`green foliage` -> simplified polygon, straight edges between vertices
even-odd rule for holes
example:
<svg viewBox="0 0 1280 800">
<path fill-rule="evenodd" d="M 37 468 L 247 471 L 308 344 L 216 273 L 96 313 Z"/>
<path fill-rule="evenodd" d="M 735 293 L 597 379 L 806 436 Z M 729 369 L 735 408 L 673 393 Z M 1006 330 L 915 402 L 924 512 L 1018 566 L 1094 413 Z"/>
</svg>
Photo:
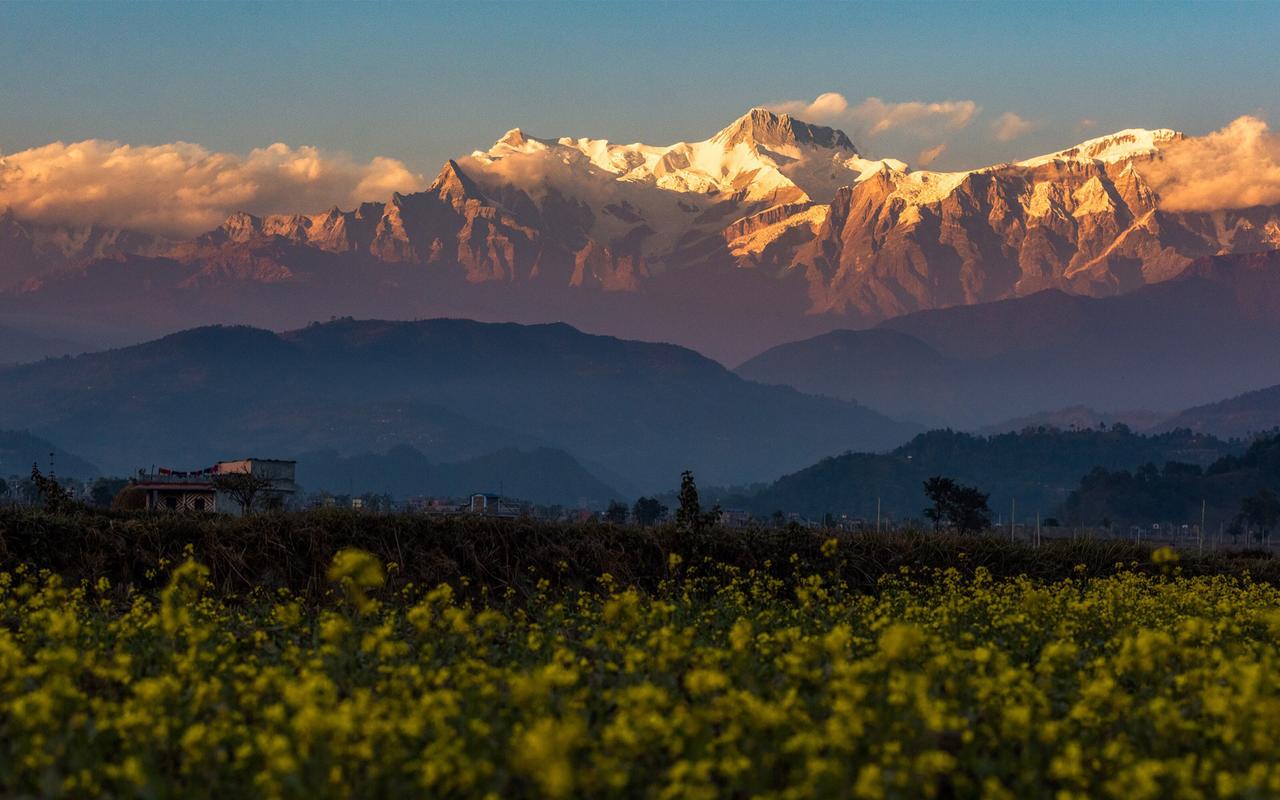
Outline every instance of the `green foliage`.
<svg viewBox="0 0 1280 800">
<path fill-rule="evenodd" d="M 30 478 L 35 489 L 38 502 L 42 503 L 45 509 L 52 512 L 66 511 L 73 505 L 73 501 L 68 491 L 54 478 L 50 476 L 46 476 L 39 470 L 38 465 L 33 463 Z"/>
<path fill-rule="evenodd" d="M 1241 502 L 1241 515 L 1245 521 L 1257 530 L 1259 539 L 1265 539 L 1271 532 L 1280 520 L 1280 499 L 1273 492 L 1261 488 L 1258 492 L 1245 498 Z"/>
<path fill-rule="evenodd" d="M 145 592 L 101 578 L 73 583 L 44 570 L 0 570 L 0 794 L 5 797 L 360 798 L 828 798 L 1267 798 L 1277 796 L 1280 704 L 1280 589 L 1248 576 L 1188 576 L 1185 560 L 1166 547 L 1105 577 L 1077 569 L 1063 581 L 901 565 L 864 593 L 845 563 L 865 557 L 852 538 L 829 538 L 756 569 L 668 556 L 661 576 L 646 588 L 618 584 L 612 573 L 572 589 L 543 580 L 519 604 L 508 591 L 477 597 L 445 584 L 398 581 L 404 564 L 356 547 L 328 550 L 313 580 L 323 594 L 311 599 L 266 585 L 233 595 L 195 549 L 155 568 L 155 585 Z M 979 562 L 997 553 L 966 536 L 962 553 Z M 509 553 L 494 550 L 483 563 L 500 570 Z M 272 519 L 255 519 L 258 536 L 268 535 Z"/>
<path fill-rule="evenodd" d="M 620 501 L 616 500 L 611 500 L 604 516 L 605 521 L 614 524 L 625 524 L 628 511 L 626 505 Z"/>
<path fill-rule="evenodd" d="M 708 512 L 703 513 L 697 488 L 692 472 L 687 470 L 682 473 L 680 490 L 678 495 L 679 503 L 675 521 L 678 529 L 685 531 L 696 531 L 710 528 L 718 524 L 722 512 L 718 503 Z"/>
<path fill-rule="evenodd" d="M 827 459 L 781 479 L 759 491 L 725 499 L 726 505 L 744 507 L 761 516 L 781 508 L 815 517 L 833 510 L 868 519 L 875 517 L 878 500 L 883 514 L 899 519 L 915 517 L 927 502 L 921 486 L 931 476 L 944 474 L 963 484 L 983 487 L 995 508 L 1008 508 L 1011 500 L 1029 511 L 1054 512 L 1095 466 L 1108 470 L 1130 470 L 1149 462 L 1181 461 L 1207 464 L 1230 452 L 1234 445 L 1184 430 L 1152 436 L 1137 435 L 1121 424 L 1108 429 L 1064 430 L 1033 427 L 1016 433 L 982 436 L 948 430 L 929 431 L 887 454 L 849 453 Z"/>
<path fill-rule="evenodd" d="M 114 500 L 129 484 L 128 479 L 106 478 L 97 478 L 90 487 L 90 496 L 94 505 L 103 508 L 111 507 Z"/>
<path fill-rule="evenodd" d="M 935 476 L 924 482 L 924 490 L 932 505 L 924 511 L 926 518 L 933 522 L 935 532 L 946 525 L 961 533 L 972 533 L 988 529 L 991 524 L 991 512 L 988 506 L 988 496 L 974 487 L 964 486 L 949 478 Z"/>
<path fill-rule="evenodd" d="M 1107 575 L 1136 563 L 1141 570 L 1150 560 L 1150 549 L 1119 540 L 1050 540 L 1037 550 L 994 536 L 966 536 L 918 531 L 854 534 L 814 531 L 798 527 L 731 530 L 714 527 L 685 532 L 672 523 L 647 528 L 590 523 L 576 524 L 466 517 L 438 518 L 405 514 L 380 515 L 333 509 L 241 517 L 114 512 L 80 509 L 54 514 L 34 508 L 0 508 L 0 569 L 25 565 L 62 575 L 70 584 L 106 578 L 119 587 L 155 588 L 165 564 L 180 563 L 189 553 L 208 568 L 211 583 L 225 593 L 244 595 L 256 590 L 286 589 L 313 600 L 321 598 L 325 574 L 335 554 L 343 548 L 359 548 L 399 567 L 387 577 L 391 587 L 449 585 L 477 596 L 527 598 L 543 580 L 564 588 L 592 586 L 606 573 L 619 585 L 652 588 L 669 570 L 669 557 L 676 553 L 685 564 L 712 564 L 765 573 L 789 582 L 795 570 L 809 572 L 830 567 L 822 546 L 833 537 L 839 540 L 841 578 L 862 591 L 874 592 L 881 576 L 895 574 L 901 568 L 955 568 L 968 575 L 981 565 L 997 576 L 1055 580 L 1081 575 Z M 1280 582 L 1280 560 L 1259 554 L 1186 554 L 1181 563 L 1185 574 L 1239 574 L 1247 570 L 1261 581 Z"/>
<path fill-rule="evenodd" d="M 701 526 L 702 516 L 701 506 L 695 481 L 691 471 L 686 470 L 682 473 L 681 484 L 678 497 L 679 505 L 676 516 L 676 525 L 683 530 L 694 530 Z"/>
<path fill-rule="evenodd" d="M 1199 520 L 1204 503 L 1207 521 L 1212 525 L 1231 522 L 1246 499 L 1262 491 L 1274 494 L 1280 490 L 1280 434 L 1255 440 L 1243 454 L 1224 456 L 1203 469 L 1194 464 L 1169 461 L 1161 469 L 1148 462 L 1131 471 L 1096 467 L 1086 474 L 1064 503 L 1063 512 L 1068 519 L 1077 523 L 1094 524 L 1105 518 L 1125 524 L 1140 524 L 1168 520 Z"/>
<path fill-rule="evenodd" d="M 146 493 L 140 487 L 130 484 L 122 488 L 112 500 L 109 507 L 112 511 L 129 512 L 135 512 L 144 510 L 146 505 Z"/>
<path fill-rule="evenodd" d="M 272 481 L 264 477 L 247 472 L 217 474 L 213 480 L 213 485 L 217 491 L 230 497 L 240 508 L 243 514 L 249 514 L 258 510 L 262 496 L 272 485 Z"/>
<path fill-rule="evenodd" d="M 648 526 L 653 525 L 665 517 L 668 511 L 667 507 L 659 502 L 657 498 L 641 496 L 635 503 L 632 510 L 632 521 L 641 526 Z"/>
</svg>

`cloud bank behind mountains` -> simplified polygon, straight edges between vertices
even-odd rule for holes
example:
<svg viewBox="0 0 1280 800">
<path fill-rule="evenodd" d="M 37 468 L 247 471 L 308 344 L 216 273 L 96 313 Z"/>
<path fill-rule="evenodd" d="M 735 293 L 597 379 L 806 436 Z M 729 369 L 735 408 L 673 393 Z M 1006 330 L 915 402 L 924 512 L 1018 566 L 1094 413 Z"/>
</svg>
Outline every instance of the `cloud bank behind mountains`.
<svg viewBox="0 0 1280 800">
<path fill-rule="evenodd" d="M 293 147 L 280 142 L 242 155 L 211 151 L 197 144 L 181 142 L 151 146 L 136 146 L 92 138 L 76 143 L 57 142 L 0 157 L 0 212 L 10 208 L 19 218 L 43 222 L 123 227 L 176 237 L 192 236 L 218 226 L 232 213 L 315 213 L 335 205 L 349 208 L 359 203 L 423 189 L 430 182 L 397 159 L 378 156 L 365 161 L 307 146 Z M 1162 145 L 1160 157 L 1141 166 L 1142 173 L 1161 198 L 1161 207 L 1171 211 L 1198 211 L 1280 204 L 1280 137 L 1259 117 L 1243 115 L 1219 131 Z M 971 101 L 889 103 L 872 97 L 852 107 L 842 95 L 831 92 L 794 107 L 784 104 L 773 107 L 815 122 L 861 121 L 867 131 L 908 130 L 955 131 L 969 125 L 979 108 Z M 495 172 L 546 169 L 545 164 L 509 159 Z M 945 141 L 920 152 L 917 163 L 927 165 L 947 149 Z M 504 176 L 523 184 L 571 177 L 533 174 Z M 1005 120 L 1009 135 L 1032 124 L 1020 118 Z"/>
<path fill-rule="evenodd" d="M 200 145 L 182 142 L 150 146 L 134 146 L 113 141 L 93 139 L 72 143 L 57 142 L 0 157 L 0 210 L 10 209 L 23 220 L 122 227 L 175 237 L 190 236 L 214 228 L 236 211 L 255 213 L 314 213 L 334 205 L 351 206 L 362 201 L 386 199 L 394 192 L 420 191 L 427 182 L 399 160 L 378 156 L 364 163 L 342 154 L 325 153 L 312 146 L 291 147 L 280 142 L 242 155 L 210 151 Z"/>
<path fill-rule="evenodd" d="M 1160 158 L 1141 168 L 1142 173 L 1159 195 L 1161 207 L 1171 211 L 1200 211 L 1280 204 L 1280 135 L 1272 133 L 1264 119 L 1246 115 L 1238 118 L 1224 128 L 1204 136 L 1184 139 L 1162 146 Z"/>
<path fill-rule="evenodd" d="M 893 102 L 870 96 L 856 105 L 851 105 L 841 93 L 827 92 L 817 96 L 813 101 L 792 100 L 774 104 L 769 108 L 812 122 L 849 124 L 857 127 L 862 134 L 874 136 L 895 130 L 917 136 L 932 136 L 945 131 L 956 131 L 968 126 L 981 109 L 973 100 L 913 101 Z"/>
<path fill-rule="evenodd" d="M 1026 119 L 1014 112 L 1008 111 L 1002 114 L 992 123 L 991 132 L 994 139 L 1000 142 L 1007 142 L 1012 141 L 1030 132 L 1038 127 L 1037 123 Z"/>
</svg>

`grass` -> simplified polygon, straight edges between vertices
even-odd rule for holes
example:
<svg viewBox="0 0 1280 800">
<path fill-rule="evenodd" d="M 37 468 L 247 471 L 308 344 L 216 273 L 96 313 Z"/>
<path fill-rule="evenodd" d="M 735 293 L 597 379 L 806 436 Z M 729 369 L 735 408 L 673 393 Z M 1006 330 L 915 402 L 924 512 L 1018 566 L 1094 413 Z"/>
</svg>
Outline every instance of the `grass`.
<svg viewBox="0 0 1280 800">
<path fill-rule="evenodd" d="M 836 570 L 851 589 L 873 593 L 880 578 L 903 569 L 954 568 L 969 577 L 981 566 L 997 578 L 1024 575 L 1040 581 L 1152 570 L 1151 547 L 1110 539 L 1048 540 L 1039 549 L 993 536 L 964 536 L 911 529 L 880 534 L 782 529 L 680 531 L 672 525 L 649 528 L 592 523 L 575 524 L 477 518 L 431 518 L 414 515 L 375 515 L 329 510 L 238 518 L 83 511 L 56 515 L 33 509 L 0 509 L 0 569 L 47 569 L 72 584 L 106 578 L 115 586 L 153 591 L 162 585 L 168 567 L 190 556 L 209 569 L 211 585 L 223 595 L 244 595 L 256 589 L 284 589 L 315 602 L 329 589 L 325 574 L 336 552 L 356 547 L 396 566 L 389 576 L 388 589 L 449 583 L 467 595 L 530 598 L 541 579 L 565 591 L 593 587 L 607 573 L 617 585 L 652 590 L 669 575 L 671 554 L 686 562 L 755 570 L 788 584 L 794 575 Z M 1183 553 L 1180 566 L 1184 575 L 1250 575 L 1257 581 L 1280 585 L 1280 561 L 1261 551 L 1237 553 Z M 842 556 L 837 566 L 823 553 L 823 543 L 837 538 Z"/>
</svg>

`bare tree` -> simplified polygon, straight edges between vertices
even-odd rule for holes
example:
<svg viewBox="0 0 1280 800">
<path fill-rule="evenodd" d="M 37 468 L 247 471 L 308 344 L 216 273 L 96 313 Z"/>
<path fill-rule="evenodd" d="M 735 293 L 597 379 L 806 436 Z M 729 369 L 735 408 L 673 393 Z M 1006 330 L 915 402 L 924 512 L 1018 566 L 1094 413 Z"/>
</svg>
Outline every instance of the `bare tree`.
<svg viewBox="0 0 1280 800">
<path fill-rule="evenodd" d="M 252 513 L 255 509 L 255 505 L 261 494 L 272 487 L 272 481 L 267 478 L 255 475 L 250 472 L 232 472 L 218 475 L 214 477 L 213 483 L 216 490 L 228 496 L 239 505 L 243 514 Z"/>
</svg>

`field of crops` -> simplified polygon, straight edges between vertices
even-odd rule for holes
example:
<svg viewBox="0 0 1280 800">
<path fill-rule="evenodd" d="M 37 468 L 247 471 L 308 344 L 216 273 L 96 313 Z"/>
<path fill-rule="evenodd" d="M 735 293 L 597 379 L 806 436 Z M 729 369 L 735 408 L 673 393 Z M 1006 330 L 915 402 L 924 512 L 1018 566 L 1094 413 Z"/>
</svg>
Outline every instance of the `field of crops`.
<svg viewBox="0 0 1280 800">
<path fill-rule="evenodd" d="M 907 570 L 881 577 L 874 592 L 853 590 L 842 580 L 842 543 L 833 539 L 821 546 L 829 571 L 770 564 L 773 573 L 671 558 L 667 576 L 652 590 L 620 586 L 606 573 L 592 587 L 565 589 L 542 577 L 532 597 L 496 594 L 466 599 L 468 587 L 392 585 L 401 568 L 359 550 L 341 550 L 331 564 L 332 596 L 311 602 L 280 589 L 233 597 L 211 587 L 205 568 L 192 559 L 166 566 L 165 588 L 150 594 L 100 584 L 68 586 L 57 576 L 20 569 L 0 575 L 0 791 L 5 795 L 271 797 L 420 796 L 443 797 L 1117 797 L 1122 799 L 1280 796 L 1280 591 L 1244 576 L 1181 577 L 1171 551 L 1156 551 L 1154 569 L 1051 581 L 993 577 L 984 570 Z"/>
</svg>

